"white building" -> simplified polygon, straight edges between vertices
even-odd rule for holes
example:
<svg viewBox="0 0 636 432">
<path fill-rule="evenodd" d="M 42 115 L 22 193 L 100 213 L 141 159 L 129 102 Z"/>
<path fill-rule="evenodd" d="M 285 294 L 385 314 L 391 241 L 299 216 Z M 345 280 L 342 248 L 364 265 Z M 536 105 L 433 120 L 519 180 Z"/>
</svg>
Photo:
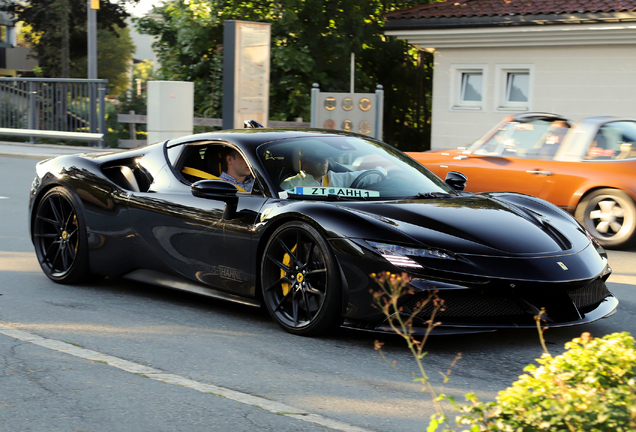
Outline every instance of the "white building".
<svg viewBox="0 0 636 432">
<path fill-rule="evenodd" d="M 130 31 L 130 35 L 136 48 L 135 52 L 133 55 L 133 62 L 149 61 L 148 60 L 153 62 L 153 67 L 156 71 L 158 63 L 157 56 L 152 48 L 152 44 L 156 38 L 146 34 L 140 34 L 130 17 L 126 19 L 126 23 Z"/>
<path fill-rule="evenodd" d="M 508 114 L 527 111 L 539 111 L 557 113 L 573 120 L 596 115 L 611 115 L 636 118 L 636 0 L 609 2 L 598 0 L 569 0 L 563 1 L 531 0 L 451 0 L 385 14 L 385 34 L 403 39 L 423 50 L 434 52 L 431 149 L 453 148 L 470 144 L 491 128 Z"/>
</svg>

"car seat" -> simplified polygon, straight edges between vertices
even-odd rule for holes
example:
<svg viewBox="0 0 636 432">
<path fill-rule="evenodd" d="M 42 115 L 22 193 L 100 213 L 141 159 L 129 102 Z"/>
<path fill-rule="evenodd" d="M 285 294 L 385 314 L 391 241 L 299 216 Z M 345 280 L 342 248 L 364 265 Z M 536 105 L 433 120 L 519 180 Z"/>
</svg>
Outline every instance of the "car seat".
<svg viewBox="0 0 636 432">
<path fill-rule="evenodd" d="M 301 169 L 300 154 L 300 149 L 297 145 L 288 149 L 288 153 L 279 159 L 272 173 L 272 179 L 276 179 L 276 184 L 279 185 L 288 178 L 294 176 L 299 173 Z"/>
<path fill-rule="evenodd" d="M 201 148 L 194 148 L 192 153 L 186 159 L 181 170 L 182 174 L 190 181 L 197 181 L 203 179 L 218 179 L 223 169 L 222 164 L 223 157 L 222 146 L 208 146 L 202 153 Z"/>
<path fill-rule="evenodd" d="M 592 144 L 588 150 L 588 154 L 587 159 L 603 160 L 608 159 L 613 159 L 616 154 L 615 150 L 610 144 L 605 136 L 599 131 L 596 136 Z"/>
<path fill-rule="evenodd" d="M 211 146 L 206 149 L 204 157 L 204 161 L 205 171 L 212 175 L 217 177 L 221 175 L 224 170 L 225 164 L 224 160 L 225 152 L 225 147 L 219 146 Z"/>
<path fill-rule="evenodd" d="M 628 142 L 624 142 L 620 144 L 620 152 L 616 157 L 616 159 L 625 159 L 629 157 L 631 157 L 632 151 L 632 144 Z"/>
</svg>

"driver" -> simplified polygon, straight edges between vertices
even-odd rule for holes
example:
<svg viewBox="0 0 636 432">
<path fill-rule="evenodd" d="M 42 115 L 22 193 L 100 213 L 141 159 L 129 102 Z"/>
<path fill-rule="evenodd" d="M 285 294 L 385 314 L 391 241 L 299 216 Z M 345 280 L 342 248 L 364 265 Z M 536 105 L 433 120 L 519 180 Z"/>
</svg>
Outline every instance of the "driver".
<svg viewBox="0 0 636 432">
<path fill-rule="evenodd" d="M 250 192 L 254 183 L 254 177 L 252 177 L 249 167 L 246 161 L 237 150 L 228 147 L 224 153 L 224 159 L 226 168 L 219 177 L 221 179 L 231 183 L 238 187 L 240 191 Z"/>
<path fill-rule="evenodd" d="M 329 164 L 327 153 L 318 149 L 303 149 L 300 153 L 300 169 L 299 173 L 284 180 L 279 186 L 284 190 L 289 190 L 299 186 L 314 186 L 349 187 L 356 178 L 366 171 L 336 172 L 328 169 Z M 379 171 L 386 176 L 387 172 L 385 168 L 378 166 L 374 169 Z"/>
</svg>

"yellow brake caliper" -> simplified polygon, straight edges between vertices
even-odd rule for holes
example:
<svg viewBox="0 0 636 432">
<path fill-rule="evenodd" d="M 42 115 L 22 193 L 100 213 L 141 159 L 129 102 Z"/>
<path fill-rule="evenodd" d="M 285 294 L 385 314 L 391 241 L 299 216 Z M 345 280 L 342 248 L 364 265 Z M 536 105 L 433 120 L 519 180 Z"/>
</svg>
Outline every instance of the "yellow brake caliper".
<svg viewBox="0 0 636 432">
<path fill-rule="evenodd" d="M 77 217 L 78 216 L 74 215 L 73 220 L 73 224 L 75 225 L 76 231 L 77 233 L 79 228 L 78 226 Z M 79 232 L 78 235 L 76 237 L 76 241 L 74 247 L 75 252 L 77 253 L 79 240 Z"/>
<path fill-rule="evenodd" d="M 284 297 L 290 291 L 291 287 L 291 283 L 286 282 L 282 282 L 281 284 Z M 285 266 L 290 267 L 291 260 L 291 256 L 289 254 L 285 253 L 285 254 L 282 261 Z M 281 269 L 281 278 L 285 277 L 287 275 L 286 274 L 285 270 Z M 294 245 L 291 251 L 294 254 L 297 248 L 297 245 Z"/>
</svg>

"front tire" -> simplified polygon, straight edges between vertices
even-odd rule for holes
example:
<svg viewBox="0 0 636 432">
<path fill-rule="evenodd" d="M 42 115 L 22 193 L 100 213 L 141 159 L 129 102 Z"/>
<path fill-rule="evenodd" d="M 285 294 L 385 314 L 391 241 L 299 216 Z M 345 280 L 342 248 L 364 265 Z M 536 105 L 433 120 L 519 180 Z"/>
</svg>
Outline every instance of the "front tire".
<svg viewBox="0 0 636 432">
<path fill-rule="evenodd" d="M 610 248 L 624 248 L 633 243 L 636 229 L 636 206 L 633 199 L 624 191 L 606 188 L 594 191 L 585 197 L 576 208 L 575 216 L 592 236 L 596 238 L 603 247 Z"/>
<path fill-rule="evenodd" d="M 88 276 L 88 252 L 86 226 L 79 202 L 65 187 L 55 187 L 47 192 L 37 205 L 32 232 L 32 238 L 39 263 L 46 276 L 57 283 L 68 284 L 80 282 Z"/>
<path fill-rule="evenodd" d="M 265 248 L 261 265 L 261 284 L 264 303 L 272 318 L 284 329 L 290 333 L 299 335 L 314 336 L 326 333 L 338 327 L 342 320 L 341 313 L 341 288 L 334 256 L 321 234 L 309 224 L 295 221 L 284 224 L 276 230 L 269 240 Z"/>
</svg>

